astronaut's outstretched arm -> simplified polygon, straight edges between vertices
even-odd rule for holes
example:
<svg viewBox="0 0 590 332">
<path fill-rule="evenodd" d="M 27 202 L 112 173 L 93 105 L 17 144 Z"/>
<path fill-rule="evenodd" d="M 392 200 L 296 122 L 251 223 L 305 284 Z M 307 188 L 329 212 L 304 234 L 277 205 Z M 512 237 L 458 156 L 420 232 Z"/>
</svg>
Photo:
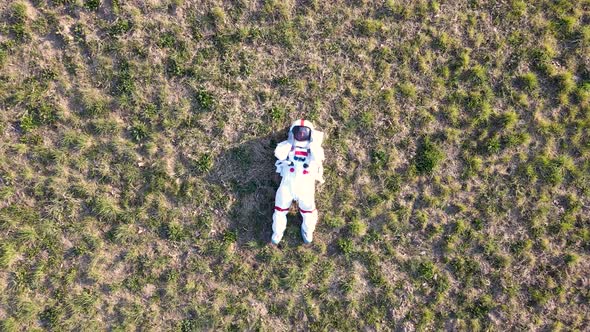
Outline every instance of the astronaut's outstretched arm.
<svg viewBox="0 0 590 332">
<path fill-rule="evenodd" d="M 291 149 L 291 144 L 286 140 L 280 143 L 279 143 L 275 149 L 274 154 L 277 159 L 281 161 L 286 160 Z"/>
<path fill-rule="evenodd" d="M 313 135 L 313 139 L 310 144 L 311 155 L 313 160 L 320 164 L 322 163 L 325 157 L 324 154 L 324 150 L 321 145 L 322 145 L 322 143 L 325 138 L 325 133 L 319 131 L 315 131 Z"/>
<path fill-rule="evenodd" d="M 310 146 L 311 154 L 311 158 L 315 165 L 317 165 L 317 175 L 316 179 L 320 184 L 324 183 L 323 174 L 323 162 L 325 158 L 324 153 L 324 149 L 320 146 L 316 145 L 312 145 Z"/>
</svg>

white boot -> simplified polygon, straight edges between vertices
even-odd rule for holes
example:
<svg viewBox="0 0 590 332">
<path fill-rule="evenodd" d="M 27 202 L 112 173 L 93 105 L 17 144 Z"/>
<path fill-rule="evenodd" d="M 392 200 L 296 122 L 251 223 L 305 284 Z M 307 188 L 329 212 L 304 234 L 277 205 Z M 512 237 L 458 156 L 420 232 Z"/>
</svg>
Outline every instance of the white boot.
<svg viewBox="0 0 590 332">
<path fill-rule="evenodd" d="M 301 229 L 301 233 L 304 243 L 307 244 L 311 243 L 313 240 L 313 232 L 308 232 L 304 231 L 303 226 Z"/>
<path fill-rule="evenodd" d="M 271 242 L 276 245 L 280 242 L 286 229 L 287 222 L 287 218 L 288 208 L 283 211 L 276 208 L 273 214 L 273 223 L 272 227 L 273 231 L 273 234 L 271 238 Z"/>
<path fill-rule="evenodd" d="M 301 228 L 301 233 L 304 243 L 308 244 L 313 241 L 313 234 L 318 218 L 318 214 L 317 209 L 313 208 L 312 210 L 305 210 L 300 208 L 300 212 L 302 216 L 303 220 Z"/>
</svg>

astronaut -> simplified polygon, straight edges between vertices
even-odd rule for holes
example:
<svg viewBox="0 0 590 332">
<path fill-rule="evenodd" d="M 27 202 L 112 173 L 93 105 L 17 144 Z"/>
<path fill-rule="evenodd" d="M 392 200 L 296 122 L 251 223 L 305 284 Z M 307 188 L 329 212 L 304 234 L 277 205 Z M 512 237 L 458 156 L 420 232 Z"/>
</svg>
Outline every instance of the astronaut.
<svg viewBox="0 0 590 332">
<path fill-rule="evenodd" d="M 288 139 L 278 144 L 274 153 L 277 160 L 275 164 L 277 173 L 281 174 L 282 180 L 276 193 L 272 227 L 273 231 L 271 242 L 276 245 L 281 241 L 287 224 L 287 214 L 293 200 L 297 201 L 302 218 L 301 232 L 303 240 L 306 244 L 312 242 L 315 228 L 318 218 L 318 212 L 315 205 L 315 180 L 323 184 L 323 169 L 324 151 L 321 146 L 325 133 L 315 130 L 312 122 L 302 119 L 293 122 L 289 130 Z"/>
</svg>

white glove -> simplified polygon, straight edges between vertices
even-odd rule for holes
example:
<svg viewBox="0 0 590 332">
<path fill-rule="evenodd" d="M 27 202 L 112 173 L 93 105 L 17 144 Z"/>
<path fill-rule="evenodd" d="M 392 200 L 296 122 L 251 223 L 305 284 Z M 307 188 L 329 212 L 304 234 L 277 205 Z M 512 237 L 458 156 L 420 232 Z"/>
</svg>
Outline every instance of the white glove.
<svg viewBox="0 0 590 332">
<path fill-rule="evenodd" d="M 323 184 L 325 182 L 323 176 L 323 167 L 324 166 L 320 165 L 318 167 L 318 173 L 316 179 L 320 184 Z"/>
</svg>

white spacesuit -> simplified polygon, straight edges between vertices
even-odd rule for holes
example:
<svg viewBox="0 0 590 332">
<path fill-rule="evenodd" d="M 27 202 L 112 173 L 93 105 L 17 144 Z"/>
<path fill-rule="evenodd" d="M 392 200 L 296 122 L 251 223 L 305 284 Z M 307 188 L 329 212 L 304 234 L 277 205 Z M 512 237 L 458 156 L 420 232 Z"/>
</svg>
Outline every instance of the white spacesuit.
<svg viewBox="0 0 590 332">
<path fill-rule="evenodd" d="M 275 149 L 276 164 L 276 171 L 281 174 L 282 178 L 280 185 L 276 193 L 272 227 L 273 233 L 271 240 L 273 244 L 278 244 L 282 238 L 287 224 L 287 214 L 293 200 L 297 201 L 303 219 L 301 233 L 305 243 L 311 243 L 318 218 L 318 214 L 315 204 L 315 181 L 323 182 L 323 169 L 324 151 L 321 146 L 324 136 L 322 132 L 315 130 L 312 123 L 303 119 L 293 122 L 289 130 L 288 140 L 279 143 Z"/>
</svg>

